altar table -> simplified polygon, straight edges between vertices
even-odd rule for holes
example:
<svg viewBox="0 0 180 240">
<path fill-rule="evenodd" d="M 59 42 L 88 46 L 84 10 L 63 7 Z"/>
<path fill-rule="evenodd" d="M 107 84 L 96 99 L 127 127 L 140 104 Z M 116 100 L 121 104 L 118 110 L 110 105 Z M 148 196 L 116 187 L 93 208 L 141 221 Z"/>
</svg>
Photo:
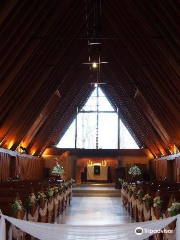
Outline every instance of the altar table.
<svg viewBox="0 0 180 240">
<path fill-rule="evenodd" d="M 100 166 L 100 174 L 98 175 L 94 174 L 94 166 L 87 166 L 87 180 L 101 180 L 99 181 L 103 180 L 107 181 L 108 179 L 108 167 L 106 166 Z"/>
</svg>

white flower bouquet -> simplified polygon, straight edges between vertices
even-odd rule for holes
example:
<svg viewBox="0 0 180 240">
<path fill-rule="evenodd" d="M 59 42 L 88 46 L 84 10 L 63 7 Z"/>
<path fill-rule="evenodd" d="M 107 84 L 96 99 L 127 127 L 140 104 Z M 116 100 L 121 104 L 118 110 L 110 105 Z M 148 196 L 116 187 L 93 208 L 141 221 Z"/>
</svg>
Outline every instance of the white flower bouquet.
<svg viewBox="0 0 180 240">
<path fill-rule="evenodd" d="M 148 202 L 152 200 L 152 197 L 148 194 L 146 194 L 143 198 L 144 201 L 148 201 Z"/>
<path fill-rule="evenodd" d="M 147 202 L 147 203 L 150 208 L 153 204 L 153 198 L 148 194 L 146 194 L 143 198 L 142 200 L 146 202 Z"/>
<path fill-rule="evenodd" d="M 71 178 L 69 181 L 70 184 L 72 185 L 75 181 L 75 180 Z"/>
<path fill-rule="evenodd" d="M 54 186 L 56 187 L 53 187 L 54 193 L 58 193 L 59 191 L 58 187 Z"/>
<path fill-rule="evenodd" d="M 131 167 L 128 172 L 129 174 L 133 176 L 140 175 L 141 175 L 141 171 L 139 167 L 135 165 L 136 166 Z"/>
<path fill-rule="evenodd" d="M 162 201 L 159 196 L 157 197 L 155 197 L 153 201 L 153 207 L 157 207 L 160 211 L 162 207 Z"/>
<path fill-rule="evenodd" d="M 46 195 L 47 199 L 48 199 L 54 195 L 54 188 L 48 188 L 46 192 Z"/>
<path fill-rule="evenodd" d="M 131 191 L 132 187 L 133 186 L 129 184 L 127 187 L 127 189 Z"/>
<path fill-rule="evenodd" d="M 175 215 L 179 214 L 180 208 L 180 203 L 175 201 L 175 198 L 170 208 L 168 208 L 168 212 L 169 212 L 171 216 L 175 216 Z"/>
<path fill-rule="evenodd" d="M 11 204 L 11 215 L 14 216 L 15 214 L 16 213 L 21 211 L 24 210 L 22 203 L 22 201 L 18 199 L 17 198 L 13 204 Z"/>
<path fill-rule="evenodd" d="M 127 187 L 129 191 L 131 191 L 136 197 L 137 191 L 138 193 L 138 188 L 136 186 L 132 185 L 129 184 Z"/>
<path fill-rule="evenodd" d="M 136 195 L 138 198 L 143 199 L 144 195 L 144 191 L 140 189 L 140 191 L 139 189 Z"/>
<path fill-rule="evenodd" d="M 124 180 L 120 178 L 117 180 L 122 184 L 123 184 Z"/>
<path fill-rule="evenodd" d="M 131 191 L 136 194 L 138 191 L 137 187 L 135 186 L 131 186 Z"/>
<path fill-rule="evenodd" d="M 69 183 L 68 182 L 64 182 L 63 184 L 63 188 L 68 188 Z"/>
<path fill-rule="evenodd" d="M 35 204 L 37 199 L 36 198 L 35 194 L 33 193 L 31 193 L 28 198 L 27 203 L 26 201 L 26 206 L 29 208 Z"/>
<path fill-rule="evenodd" d="M 57 175 L 60 176 L 66 172 L 64 170 L 63 167 L 59 166 L 61 165 L 57 163 L 59 162 L 56 162 L 56 166 L 54 166 L 52 173 Z"/>
<path fill-rule="evenodd" d="M 59 189 L 60 191 L 63 190 L 63 184 L 61 182 L 59 185 Z"/>
<path fill-rule="evenodd" d="M 43 191 L 39 191 L 38 194 L 37 198 L 40 202 L 41 201 L 46 199 L 46 195 Z"/>
</svg>

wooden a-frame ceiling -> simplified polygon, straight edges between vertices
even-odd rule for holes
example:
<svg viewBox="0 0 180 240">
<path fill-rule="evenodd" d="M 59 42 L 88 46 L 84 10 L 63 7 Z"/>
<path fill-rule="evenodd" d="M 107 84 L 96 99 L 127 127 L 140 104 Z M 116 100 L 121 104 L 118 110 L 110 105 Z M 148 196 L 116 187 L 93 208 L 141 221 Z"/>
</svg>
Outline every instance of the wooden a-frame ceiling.
<svg viewBox="0 0 180 240">
<path fill-rule="evenodd" d="M 14 150 L 19 146 L 23 146 L 29 154 L 39 155 L 47 148 L 56 143 L 63 134 L 76 114 L 76 109 L 84 104 L 92 90 L 90 83 L 96 81 L 96 71 L 89 66 L 81 63 L 89 61 L 89 55 L 92 59 L 98 47 L 88 45 L 94 36 L 95 27 L 94 4 L 93 0 L 4 0 L 0 0 L 0 124 L 0 147 Z M 108 61 L 108 64 L 100 64 L 100 81 L 107 83 L 101 87 L 111 102 L 119 108 L 120 116 L 140 147 L 148 148 L 154 157 L 173 153 L 179 151 L 180 147 L 180 18 L 180 1 L 162 0 L 95 0 L 98 7 L 98 35 L 95 39 L 101 42 L 98 51 L 102 61 Z"/>
</svg>

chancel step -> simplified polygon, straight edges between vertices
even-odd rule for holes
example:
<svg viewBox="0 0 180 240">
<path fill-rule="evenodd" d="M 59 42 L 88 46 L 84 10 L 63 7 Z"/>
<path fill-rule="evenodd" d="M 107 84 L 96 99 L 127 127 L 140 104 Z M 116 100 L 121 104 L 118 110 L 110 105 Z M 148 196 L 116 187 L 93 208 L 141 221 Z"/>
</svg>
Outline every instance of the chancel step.
<svg viewBox="0 0 180 240">
<path fill-rule="evenodd" d="M 91 184 L 87 183 L 89 184 L 84 184 L 76 185 L 73 189 L 73 196 L 76 197 L 120 197 L 120 190 L 115 188 L 114 184 Z"/>
</svg>

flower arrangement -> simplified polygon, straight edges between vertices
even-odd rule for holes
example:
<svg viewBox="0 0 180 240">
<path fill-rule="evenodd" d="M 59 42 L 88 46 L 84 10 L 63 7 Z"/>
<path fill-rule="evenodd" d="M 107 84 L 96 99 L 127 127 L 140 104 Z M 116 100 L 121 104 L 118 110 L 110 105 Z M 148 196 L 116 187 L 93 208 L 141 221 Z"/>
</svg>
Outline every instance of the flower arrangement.
<svg viewBox="0 0 180 240">
<path fill-rule="evenodd" d="M 142 174 L 141 173 L 141 171 L 139 167 L 135 165 L 136 166 L 132 166 L 129 170 L 128 172 L 129 174 L 134 176 Z"/>
<path fill-rule="evenodd" d="M 169 212 L 171 216 L 175 216 L 175 215 L 179 214 L 180 208 L 180 203 L 175 201 L 175 198 L 170 208 L 168 208 L 168 212 Z"/>
<path fill-rule="evenodd" d="M 134 194 L 136 195 L 138 191 L 137 187 L 133 185 L 130 185 L 130 183 L 127 187 L 129 191 L 130 191 Z"/>
<path fill-rule="evenodd" d="M 38 194 L 37 198 L 40 202 L 41 201 L 46 199 L 46 195 L 43 191 L 39 191 Z"/>
<path fill-rule="evenodd" d="M 138 189 L 138 192 L 136 194 L 137 197 L 141 199 L 143 199 L 144 195 L 144 191 L 140 189 L 139 191 Z"/>
<path fill-rule="evenodd" d="M 68 182 L 64 182 L 63 185 L 64 188 L 67 188 L 69 184 Z"/>
<path fill-rule="evenodd" d="M 144 201 L 151 202 L 152 201 L 152 197 L 148 194 L 146 194 L 143 198 Z"/>
<path fill-rule="evenodd" d="M 21 211 L 24 210 L 22 203 L 22 201 L 18 199 L 16 199 L 14 203 L 10 205 L 11 207 L 11 215 L 14 216 L 15 214 L 16 213 Z"/>
<path fill-rule="evenodd" d="M 54 188 L 48 188 L 46 192 L 46 198 L 48 199 L 54 195 Z"/>
<path fill-rule="evenodd" d="M 31 193 L 28 198 L 27 203 L 26 201 L 26 206 L 29 208 L 35 204 L 37 199 L 36 198 L 35 194 L 33 193 Z"/>
<path fill-rule="evenodd" d="M 155 197 L 153 201 L 153 207 L 157 207 L 160 211 L 162 207 L 162 201 L 159 196 L 157 197 Z"/>
<path fill-rule="evenodd" d="M 76 181 L 74 179 L 70 178 L 69 182 L 71 185 Z"/>
<path fill-rule="evenodd" d="M 128 183 L 127 182 L 123 182 L 122 186 L 124 187 L 122 188 L 127 188 L 128 187 Z"/>
<path fill-rule="evenodd" d="M 142 200 L 146 202 L 147 202 L 147 203 L 150 209 L 151 206 L 152 208 L 153 202 L 153 198 L 148 194 L 146 194 L 143 198 Z"/>
<path fill-rule="evenodd" d="M 137 195 L 138 189 L 136 189 L 138 188 L 134 189 L 133 194 L 136 199 Z"/>
<path fill-rule="evenodd" d="M 56 175 L 60 176 L 66 172 L 64 170 L 63 167 L 59 166 L 61 165 L 57 163 L 59 162 L 56 162 L 56 166 L 54 166 L 52 173 L 56 174 Z"/>
<path fill-rule="evenodd" d="M 122 184 L 123 184 L 124 180 L 120 178 L 117 180 Z"/>
<path fill-rule="evenodd" d="M 59 189 L 59 190 L 63 190 L 63 186 L 60 182 Z"/>
<path fill-rule="evenodd" d="M 136 195 L 138 191 L 138 188 L 136 186 L 132 186 L 131 184 L 131 189 L 130 190 Z"/>
<path fill-rule="evenodd" d="M 129 183 L 127 186 L 128 191 L 129 190 L 131 190 L 131 185 Z"/>
<path fill-rule="evenodd" d="M 53 187 L 54 193 L 55 194 L 59 192 L 59 191 L 58 187 L 54 186 L 56 187 Z"/>
</svg>

